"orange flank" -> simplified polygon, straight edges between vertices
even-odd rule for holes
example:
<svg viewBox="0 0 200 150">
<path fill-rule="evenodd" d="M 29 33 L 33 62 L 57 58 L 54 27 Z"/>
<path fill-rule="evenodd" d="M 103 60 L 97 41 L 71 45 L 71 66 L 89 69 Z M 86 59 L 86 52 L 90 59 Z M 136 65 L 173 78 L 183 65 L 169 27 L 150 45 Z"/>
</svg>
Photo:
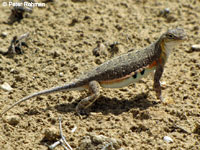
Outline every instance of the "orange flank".
<svg viewBox="0 0 200 150">
<path fill-rule="evenodd" d="M 89 89 L 89 85 L 87 84 L 82 86 L 84 89 Z"/>
<path fill-rule="evenodd" d="M 149 65 L 146 67 L 142 69 L 141 68 L 134 72 L 130 73 L 130 74 L 123 77 L 110 80 L 100 81 L 100 84 L 104 84 L 109 85 L 122 82 L 131 77 L 135 75 L 136 74 L 135 80 L 137 77 L 137 73 L 139 73 L 146 68 L 151 70 L 152 69 L 157 66 L 157 64 L 162 62 L 162 58 L 161 57 L 158 61 L 154 61 Z"/>
<path fill-rule="evenodd" d="M 127 79 L 128 78 L 135 74 L 135 72 L 132 73 L 123 77 L 111 80 L 101 81 L 100 80 L 100 84 L 111 84 L 120 82 Z"/>
<path fill-rule="evenodd" d="M 158 62 L 157 61 L 153 61 L 148 67 L 150 69 L 151 69 L 156 66 L 157 66 Z M 162 61 L 161 57 L 159 60 L 159 63 L 163 62 Z"/>
</svg>

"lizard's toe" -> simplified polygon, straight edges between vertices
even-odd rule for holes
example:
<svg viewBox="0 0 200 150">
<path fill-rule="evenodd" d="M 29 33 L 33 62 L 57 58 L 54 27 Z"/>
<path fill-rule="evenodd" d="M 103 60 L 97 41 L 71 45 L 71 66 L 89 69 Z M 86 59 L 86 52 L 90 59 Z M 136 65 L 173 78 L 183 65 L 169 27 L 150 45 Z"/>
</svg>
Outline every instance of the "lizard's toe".
<svg viewBox="0 0 200 150">
<path fill-rule="evenodd" d="M 76 109 L 76 113 L 82 120 L 82 115 L 84 115 L 88 116 L 88 114 L 85 109 L 79 107 L 81 106 L 77 105 Z"/>
</svg>

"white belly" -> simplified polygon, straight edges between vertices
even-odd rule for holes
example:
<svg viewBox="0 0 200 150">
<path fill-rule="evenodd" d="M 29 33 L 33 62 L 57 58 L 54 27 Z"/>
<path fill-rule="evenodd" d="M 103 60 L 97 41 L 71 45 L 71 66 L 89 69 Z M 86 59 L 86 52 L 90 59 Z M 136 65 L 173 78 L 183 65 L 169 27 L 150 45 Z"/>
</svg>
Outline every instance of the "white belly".
<svg viewBox="0 0 200 150">
<path fill-rule="evenodd" d="M 128 77 L 128 78 L 121 81 L 110 83 L 102 83 L 101 86 L 105 88 L 120 88 L 130 85 L 130 84 L 138 81 L 142 78 L 147 76 L 149 74 L 155 70 L 155 68 L 151 69 L 145 69 L 145 71 L 143 75 L 140 74 L 142 73 L 137 73 L 137 77 L 135 78 L 132 76 Z"/>
</svg>

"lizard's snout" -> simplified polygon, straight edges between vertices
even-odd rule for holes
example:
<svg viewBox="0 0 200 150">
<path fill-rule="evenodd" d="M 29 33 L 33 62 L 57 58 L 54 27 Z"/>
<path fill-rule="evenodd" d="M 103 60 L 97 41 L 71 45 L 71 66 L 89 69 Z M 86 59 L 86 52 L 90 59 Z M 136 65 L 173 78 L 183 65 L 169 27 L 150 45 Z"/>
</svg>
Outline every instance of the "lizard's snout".
<svg viewBox="0 0 200 150">
<path fill-rule="evenodd" d="M 179 38 L 182 40 L 188 40 L 188 36 L 186 34 L 182 36 Z"/>
</svg>

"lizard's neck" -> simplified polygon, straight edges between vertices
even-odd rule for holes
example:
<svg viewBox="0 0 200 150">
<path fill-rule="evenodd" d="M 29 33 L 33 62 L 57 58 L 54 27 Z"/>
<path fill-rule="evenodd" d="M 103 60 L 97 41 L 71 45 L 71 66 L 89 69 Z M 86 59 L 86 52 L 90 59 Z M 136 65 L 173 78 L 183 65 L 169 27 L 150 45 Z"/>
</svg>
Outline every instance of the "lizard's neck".
<svg viewBox="0 0 200 150">
<path fill-rule="evenodd" d="M 174 47 L 178 45 L 178 42 L 169 42 L 161 41 L 160 45 L 161 47 L 161 56 L 164 61 L 165 62 L 166 62 L 170 54 Z"/>
</svg>

